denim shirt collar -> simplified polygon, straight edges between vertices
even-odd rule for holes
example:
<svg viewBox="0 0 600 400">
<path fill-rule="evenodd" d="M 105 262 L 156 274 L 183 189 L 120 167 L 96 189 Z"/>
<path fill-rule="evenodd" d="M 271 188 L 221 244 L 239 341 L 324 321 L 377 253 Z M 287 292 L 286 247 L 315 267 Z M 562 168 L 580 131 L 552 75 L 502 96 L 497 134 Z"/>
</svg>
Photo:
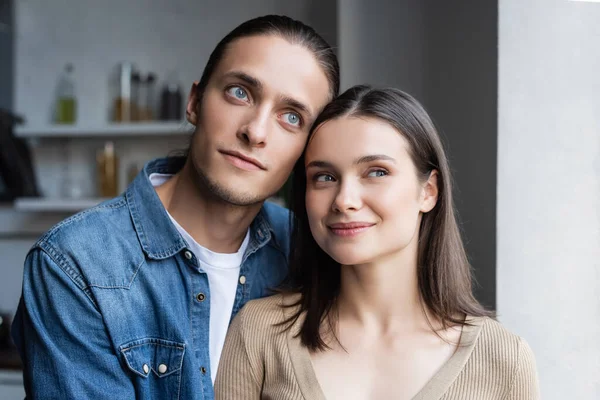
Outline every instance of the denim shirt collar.
<svg viewBox="0 0 600 400">
<path fill-rule="evenodd" d="M 171 221 L 149 178 L 152 173 L 167 174 L 174 174 L 181 170 L 186 161 L 186 157 L 170 157 L 154 160 L 146 164 L 142 170 L 126 190 L 125 195 L 134 227 L 143 250 L 148 258 L 158 260 L 171 257 L 188 246 Z M 274 234 L 274 230 L 265 215 L 263 206 L 250 226 L 250 243 L 243 259 L 265 245 L 273 239 L 272 244 L 280 249 Z"/>
</svg>

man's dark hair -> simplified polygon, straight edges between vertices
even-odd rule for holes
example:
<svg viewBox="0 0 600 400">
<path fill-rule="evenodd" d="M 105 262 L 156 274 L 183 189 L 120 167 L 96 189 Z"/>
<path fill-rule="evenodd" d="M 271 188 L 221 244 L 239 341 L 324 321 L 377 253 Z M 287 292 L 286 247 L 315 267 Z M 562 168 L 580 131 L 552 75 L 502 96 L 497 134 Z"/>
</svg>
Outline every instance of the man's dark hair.
<svg viewBox="0 0 600 400">
<path fill-rule="evenodd" d="M 234 29 L 219 42 L 211 54 L 204 70 L 198 86 L 198 98 L 201 99 L 210 79 L 230 44 L 237 39 L 254 36 L 271 35 L 279 36 L 293 44 L 299 44 L 313 53 L 327 77 L 330 88 L 330 101 L 339 94 L 340 81 L 339 66 L 336 54 L 330 45 L 312 28 L 301 22 L 285 16 L 275 15 L 267 15 L 246 21 Z"/>
</svg>

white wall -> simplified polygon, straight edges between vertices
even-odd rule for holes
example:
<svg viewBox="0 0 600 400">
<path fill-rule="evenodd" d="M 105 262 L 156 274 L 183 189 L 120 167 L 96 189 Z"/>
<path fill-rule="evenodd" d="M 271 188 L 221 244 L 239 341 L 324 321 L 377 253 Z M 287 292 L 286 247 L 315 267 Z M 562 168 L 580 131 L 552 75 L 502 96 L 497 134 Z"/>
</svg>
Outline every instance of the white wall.
<svg viewBox="0 0 600 400">
<path fill-rule="evenodd" d="M 498 311 L 504 324 L 528 340 L 536 354 L 544 399 L 600 400 L 600 66 L 600 4 L 557 0 L 499 0 L 498 222 Z"/>
</svg>

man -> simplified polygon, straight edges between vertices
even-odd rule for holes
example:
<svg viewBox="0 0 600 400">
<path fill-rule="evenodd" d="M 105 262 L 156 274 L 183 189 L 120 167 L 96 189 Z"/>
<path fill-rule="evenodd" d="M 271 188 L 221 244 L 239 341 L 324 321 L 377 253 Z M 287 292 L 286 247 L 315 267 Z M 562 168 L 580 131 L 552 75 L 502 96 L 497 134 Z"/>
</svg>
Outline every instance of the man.
<svg viewBox="0 0 600 400">
<path fill-rule="evenodd" d="M 287 210 L 264 201 L 280 189 L 303 150 L 310 126 L 319 112 L 339 91 L 339 68 L 333 50 L 312 29 L 287 17 L 267 16 L 245 22 L 225 37 L 212 52 L 200 81 L 193 84 L 186 109 L 187 120 L 196 127 L 187 157 L 151 161 L 121 196 L 65 220 L 46 233 L 31 249 L 25 263 L 23 292 L 13 327 L 13 336 L 24 363 L 24 380 L 28 398 L 105 398 L 212 399 L 214 378 L 229 321 L 248 300 L 266 295 L 286 276 L 289 231 Z"/>
</svg>

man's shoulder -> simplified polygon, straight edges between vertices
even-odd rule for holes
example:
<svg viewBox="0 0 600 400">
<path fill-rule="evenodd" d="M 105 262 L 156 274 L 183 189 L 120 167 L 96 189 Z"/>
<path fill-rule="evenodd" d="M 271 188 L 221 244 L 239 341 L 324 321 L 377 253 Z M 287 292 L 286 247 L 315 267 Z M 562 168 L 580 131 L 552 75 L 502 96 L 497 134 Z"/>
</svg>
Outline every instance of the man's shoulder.
<svg viewBox="0 0 600 400">
<path fill-rule="evenodd" d="M 290 219 L 291 213 L 288 209 L 277 204 L 266 201 L 262 208 L 262 215 L 275 235 L 276 242 L 286 254 L 289 252 L 289 240 L 291 233 Z"/>
<path fill-rule="evenodd" d="M 90 285 L 96 285 L 100 286 L 120 284 L 128 279 L 132 269 L 136 268 L 144 259 L 140 246 L 136 231 L 133 225 L 125 197 L 119 196 L 76 214 L 60 222 L 40 237 L 30 251 L 42 251 L 48 254 L 56 264 L 73 278 L 82 278 Z"/>
<path fill-rule="evenodd" d="M 271 225 L 275 230 L 289 229 L 290 217 L 291 213 L 289 209 L 286 208 L 272 202 L 266 201 L 263 206 L 263 210 L 264 216 Z"/>
<path fill-rule="evenodd" d="M 48 244 L 58 248 L 62 248 L 76 244 L 79 246 L 93 245 L 99 239 L 109 235 L 113 237 L 127 232 L 124 229 L 127 225 L 132 226 L 129 216 L 129 212 L 126 199 L 122 196 L 120 196 L 101 203 L 91 208 L 84 210 L 65 219 L 54 226 L 38 239 L 36 245 L 43 244 Z"/>
</svg>

